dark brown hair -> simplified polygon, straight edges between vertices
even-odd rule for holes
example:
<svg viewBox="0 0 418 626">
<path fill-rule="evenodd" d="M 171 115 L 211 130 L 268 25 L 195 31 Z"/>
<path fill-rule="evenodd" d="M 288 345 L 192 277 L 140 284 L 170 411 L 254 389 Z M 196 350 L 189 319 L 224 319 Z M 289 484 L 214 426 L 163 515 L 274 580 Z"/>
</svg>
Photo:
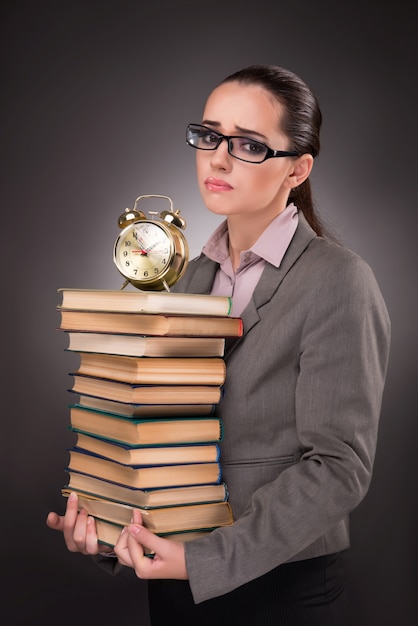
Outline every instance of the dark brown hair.
<svg viewBox="0 0 418 626">
<path fill-rule="evenodd" d="M 296 151 L 301 154 L 310 153 L 314 158 L 319 154 L 320 146 L 320 131 L 322 120 L 322 116 L 318 101 L 308 86 L 299 76 L 284 68 L 273 65 L 253 65 L 233 73 L 222 80 L 220 84 L 231 82 L 238 82 L 245 85 L 257 85 L 262 87 L 271 94 L 281 105 L 283 109 L 283 116 L 281 122 L 281 130 L 290 140 L 289 150 Z M 289 200 L 294 202 L 298 209 L 302 211 L 309 224 L 318 236 L 325 236 L 325 228 L 315 211 L 310 182 L 308 178 L 289 195 Z"/>
</svg>

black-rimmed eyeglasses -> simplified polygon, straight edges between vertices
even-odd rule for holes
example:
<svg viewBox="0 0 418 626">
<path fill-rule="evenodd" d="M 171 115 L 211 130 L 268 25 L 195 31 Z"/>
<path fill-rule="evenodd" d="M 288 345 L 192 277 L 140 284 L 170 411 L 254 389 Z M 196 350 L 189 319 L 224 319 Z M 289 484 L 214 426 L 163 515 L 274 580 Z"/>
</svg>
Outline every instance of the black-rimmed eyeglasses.
<svg viewBox="0 0 418 626">
<path fill-rule="evenodd" d="M 299 156 L 299 153 L 294 151 L 287 151 L 273 150 L 264 143 L 248 137 L 238 136 L 229 136 L 221 134 L 206 126 L 197 124 L 188 124 L 186 132 L 186 140 L 187 144 L 197 149 L 204 150 L 216 150 L 223 140 L 227 140 L 228 152 L 231 156 L 243 161 L 253 163 L 261 163 L 270 158 L 292 156 Z"/>
</svg>

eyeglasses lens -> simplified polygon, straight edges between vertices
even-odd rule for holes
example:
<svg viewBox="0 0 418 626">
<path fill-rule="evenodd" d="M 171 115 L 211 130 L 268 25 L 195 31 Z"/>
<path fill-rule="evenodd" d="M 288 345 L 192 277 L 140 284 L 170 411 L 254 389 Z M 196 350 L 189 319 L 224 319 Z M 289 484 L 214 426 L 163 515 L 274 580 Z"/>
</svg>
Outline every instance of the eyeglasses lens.
<svg viewBox="0 0 418 626">
<path fill-rule="evenodd" d="M 195 148 L 202 150 L 216 150 L 224 138 L 228 143 L 228 150 L 230 154 L 236 158 L 244 161 L 256 163 L 264 161 L 268 150 L 267 146 L 253 139 L 239 136 L 228 138 L 208 128 L 197 125 L 188 125 L 186 138 L 188 144 Z"/>
</svg>

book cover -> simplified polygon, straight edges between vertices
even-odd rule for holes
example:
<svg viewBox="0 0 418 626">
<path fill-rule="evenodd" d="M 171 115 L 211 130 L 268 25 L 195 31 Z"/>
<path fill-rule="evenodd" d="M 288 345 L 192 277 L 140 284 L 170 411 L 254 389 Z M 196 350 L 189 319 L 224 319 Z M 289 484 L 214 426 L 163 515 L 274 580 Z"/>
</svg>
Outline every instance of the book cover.
<svg viewBox="0 0 418 626">
<path fill-rule="evenodd" d="M 86 433 L 72 429 L 76 436 L 75 448 L 79 448 L 126 465 L 152 465 L 186 463 L 214 462 L 220 459 L 220 449 L 218 444 L 203 443 L 183 445 L 172 445 L 168 446 L 160 445 L 147 446 L 122 444 L 99 436 Z"/>
<path fill-rule="evenodd" d="M 224 360 L 219 357 L 141 357 L 107 354 L 101 354 L 86 352 L 79 352 L 79 367 L 74 373 L 131 383 L 151 385 L 163 384 L 182 385 L 221 385 L 225 382 L 226 368 Z"/>
<path fill-rule="evenodd" d="M 117 524 L 98 518 L 95 519 L 96 525 L 96 529 L 98 537 L 98 541 L 106 545 L 114 547 L 124 526 Z M 193 531 L 185 531 L 174 533 L 160 533 L 160 536 L 166 537 L 172 540 L 184 542 L 193 540 L 206 535 L 214 529 L 200 529 Z M 153 552 L 145 547 L 145 554 L 150 557 L 153 557 Z"/>
<path fill-rule="evenodd" d="M 60 307 L 65 308 L 110 311 L 120 311 L 185 314 L 218 315 L 229 315 L 232 307 L 232 299 L 228 296 L 216 296 L 205 294 L 191 294 L 167 292 L 156 292 L 137 290 L 133 291 L 66 288 L 58 288 L 58 293 L 61 297 Z"/>
<path fill-rule="evenodd" d="M 77 352 L 91 352 L 131 356 L 164 357 L 223 357 L 225 348 L 225 339 L 220 337 L 170 337 L 148 336 L 105 333 L 63 331 L 67 338 L 68 342 L 66 350 Z"/>
<path fill-rule="evenodd" d="M 68 451 L 70 457 L 68 465 L 69 470 L 74 470 L 119 483 L 123 485 L 144 489 L 215 483 L 221 482 L 221 468 L 219 462 L 152 466 L 128 466 L 79 450 L 72 448 Z"/>
<path fill-rule="evenodd" d="M 68 481 L 65 487 L 68 491 L 73 491 L 94 497 L 120 502 L 139 508 L 150 508 L 163 507 L 219 501 L 228 500 L 228 492 L 226 484 L 222 482 L 210 484 L 185 486 L 163 487 L 148 489 L 141 489 L 127 486 L 67 468 Z"/>
<path fill-rule="evenodd" d="M 182 531 L 198 530 L 202 528 L 213 528 L 233 524 L 232 508 L 227 500 L 222 502 L 210 503 L 142 510 L 142 520 L 145 527 L 156 533 L 170 533 Z M 120 525 L 129 525 L 133 516 L 133 507 L 125 504 L 78 495 L 78 507 L 87 511 L 89 515 Z M 62 492 L 64 496 L 68 496 L 69 492 L 63 488 Z"/>
<path fill-rule="evenodd" d="M 99 397 L 120 402 L 136 404 L 218 404 L 222 397 L 223 387 L 216 385 L 150 385 L 132 384 L 108 379 L 70 373 L 73 378 L 72 390 L 81 394 Z"/>
<path fill-rule="evenodd" d="M 134 404 L 127 402 L 121 402 L 93 396 L 78 394 L 73 390 L 68 390 L 74 395 L 78 395 L 78 400 L 77 404 L 83 407 L 103 411 L 101 412 L 111 413 L 125 417 L 157 417 L 180 416 L 184 417 L 189 416 L 209 416 L 214 415 L 217 404 Z"/>
<path fill-rule="evenodd" d="M 70 425 L 75 430 L 94 435 L 123 444 L 134 445 L 163 445 L 197 443 L 216 443 L 222 441 L 223 431 L 221 419 L 215 416 L 211 417 L 161 418 L 126 418 L 86 408 L 76 404 L 70 406 Z"/>
<path fill-rule="evenodd" d="M 58 329 L 75 331 L 102 332 L 156 336 L 211 337 L 241 337 L 243 332 L 242 318 L 217 316 L 166 314 L 129 313 L 63 309 L 59 309 L 61 319 Z"/>
</svg>

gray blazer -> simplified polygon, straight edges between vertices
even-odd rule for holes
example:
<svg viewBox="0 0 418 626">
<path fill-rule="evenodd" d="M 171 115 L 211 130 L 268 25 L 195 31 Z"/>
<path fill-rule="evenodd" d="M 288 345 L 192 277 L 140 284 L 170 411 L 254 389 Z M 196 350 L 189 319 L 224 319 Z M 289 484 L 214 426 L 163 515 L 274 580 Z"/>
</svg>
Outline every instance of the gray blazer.
<svg viewBox="0 0 418 626">
<path fill-rule="evenodd" d="M 242 315 L 244 330 L 243 338 L 227 340 L 226 358 L 227 372 L 223 399 L 218 408 L 224 427 L 224 439 L 221 445 L 221 463 L 235 519 L 233 526 L 215 530 L 208 536 L 185 544 L 187 566 L 192 594 L 196 603 L 224 594 L 288 561 L 306 559 L 343 550 L 349 547 L 349 514 L 363 499 L 369 487 L 375 454 L 380 410 L 389 352 L 390 324 L 387 310 L 374 276 L 367 263 L 350 250 L 318 237 L 300 214 L 298 228 L 279 268 L 267 264 L 252 297 Z M 217 265 L 202 255 L 190 262 L 185 275 L 172 290 L 196 293 L 210 293 Z"/>
<path fill-rule="evenodd" d="M 190 585 L 195 603 L 225 594 L 286 562 L 314 557 L 343 550 L 350 546 L 348 514 L 364 499 L 370 483 L 376 447 L 380 411 L 390 343 L 390 323 L 386 307 L 372 271 L 357 254 L 316 236 L 300 213 L 298 228 L 279 268 L 267 264 L 248 305 L 242 314 L 244 333 L 242 338 L 227 340 L 226 358 L 227 372 L 223 399 L 217 410 L 223 421 L 224 439 L 221 445 L 221 464 L 236 522 L 232 526 L 216 529 L 206 537 L 184 544 Z M 190 263 L 184 276 L 171 290 L 195 293 L 210 293 L 217 265 L 202 255 Z M 121 569 L 116 560 L 97 556 L 95 561 L 109 572 L 116 573 Z"/>
</svg>

